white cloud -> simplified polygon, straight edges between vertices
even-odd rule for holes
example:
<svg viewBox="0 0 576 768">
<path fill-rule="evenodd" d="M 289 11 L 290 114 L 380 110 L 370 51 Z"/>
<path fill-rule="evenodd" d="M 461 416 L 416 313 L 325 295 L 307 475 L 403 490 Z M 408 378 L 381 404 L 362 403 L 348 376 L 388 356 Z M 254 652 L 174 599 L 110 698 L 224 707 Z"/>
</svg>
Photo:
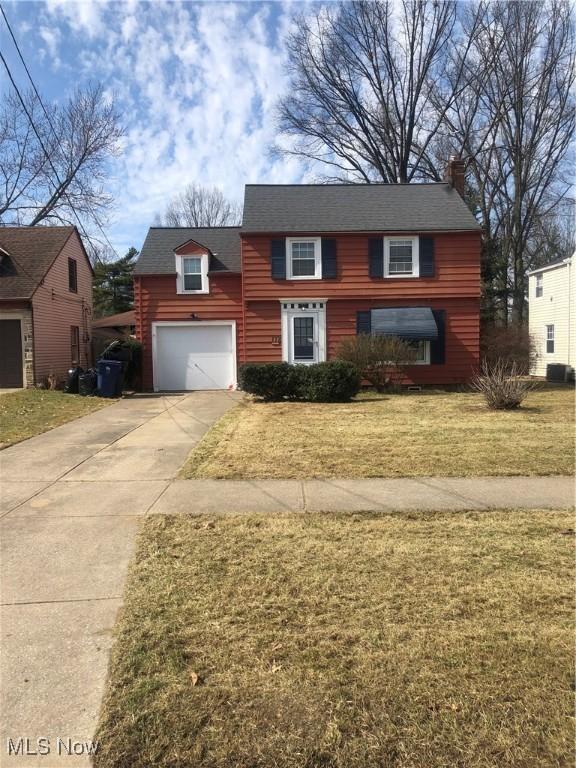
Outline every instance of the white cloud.
<svg viewBox="0 0 576 768">
<path fill-rule="evenodd" d="M 72 3 L 67 0 L 48 0 L 45 11 L 52 24 L 42 27 L 54 35 L 41 35 L 52 56 L 59 54 L 73 86 L 77 81 L 102 80 L 108 92 L 115 92 L 127 127 L 124 152 L 111 169 L 111 182 L 116 202 L 111 238 L 120 251 L 133 244 L 139 246 L 156 213 L 163 211 L 170 197 L 191 181 L 218 186 L 230 197 L 241 200 L 244 182 L 291 182 L 300 180 L 302 169 L 296 159 L 271 160 L 268 150 L 274 139 L 274 106 L 285 88 L 283 39 L 289 27 L 293 6 L 276 3 L 104 3 L 93 0 Z"/>
<path fill-rule="evenodd" d="M 40 36 L 46 47 L 52 67 L 56 70 L 60 68 L 61 62 L 58 52 L 60 43 L 60 33 L 58 28 L 45 26 L 41 25 L 38 31 Z"/>
</svg>

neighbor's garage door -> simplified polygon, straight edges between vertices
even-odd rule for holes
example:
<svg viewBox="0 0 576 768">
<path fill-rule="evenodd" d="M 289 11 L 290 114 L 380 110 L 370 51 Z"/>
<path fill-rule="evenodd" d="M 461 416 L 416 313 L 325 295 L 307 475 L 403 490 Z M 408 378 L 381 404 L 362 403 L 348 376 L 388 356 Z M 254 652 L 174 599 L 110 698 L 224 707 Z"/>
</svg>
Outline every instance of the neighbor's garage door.
<svg viewBox="0 0 576 768">
<path fill-rule="evenodd" d="M 233 327 L 229 325 L 200 325 L 162 326 L 155 326 L 155 366 L 154 385 L 156 390 L 166 390 L 171 391 L 205 389 L 226 389 L 235 383 L 235 365 L 233 345 Z"/>
<path fill-rule="evenodd" d="M 22 352 L 21 321 L 18 319 L 8 319 L 6 320 L 0 320 L 0 388 L 17 388 L 23 386 L 23 367 Z"/>
</svg>

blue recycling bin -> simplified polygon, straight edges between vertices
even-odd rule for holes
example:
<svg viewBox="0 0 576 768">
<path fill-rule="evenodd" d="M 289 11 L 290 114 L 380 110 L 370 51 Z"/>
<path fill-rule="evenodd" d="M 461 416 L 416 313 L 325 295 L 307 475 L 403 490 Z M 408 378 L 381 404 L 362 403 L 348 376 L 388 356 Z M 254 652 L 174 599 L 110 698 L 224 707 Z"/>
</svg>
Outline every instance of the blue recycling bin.
<svg viewBox="0 0 576 768">
<path fill-rule="evenodd" d="M 102 397 L 112 398 L 120 396 L 122 392 L 123 364 L 121 361 L 107 360 L 99 360 L 97 363 L 97 384 L 98 394 Z"/>
</svg>

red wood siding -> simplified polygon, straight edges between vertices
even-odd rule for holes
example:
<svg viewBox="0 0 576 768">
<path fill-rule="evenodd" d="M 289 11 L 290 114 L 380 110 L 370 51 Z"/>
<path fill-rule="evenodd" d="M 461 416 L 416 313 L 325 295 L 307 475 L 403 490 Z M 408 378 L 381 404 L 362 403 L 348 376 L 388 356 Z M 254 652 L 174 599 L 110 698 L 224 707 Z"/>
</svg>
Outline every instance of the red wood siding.
<svg viewBox="0 0 576 768">
<path fill-rule="evenodd" d="M 357 299 L 353 300 L 328 300 L 326 307 L 326 325 L 328 358 L 334 358 L 339 344 L 344 337 L 356 334 L 356 315 L 358 311 L 376 308 L 406 306 L 425 306 L 434 309 L 443 309 L 446 313 L 445 343 L 446 361 L 445 365 L 415 366 L 410 369 L 409 382 L 421 384 L 452 384 L 466 382 L 479 361 L 479 299 L 445 299 L 401 301 L 397 300 Z M 275 344 L 272 339 L 281 335 L 281 306 L 279 301 L 271 302 L 249 302 L 246 311 L 245 346 L 246 360 L 253 362 L 282 361 L 282 344 Z"/>
<path fill-rule="evenodd" d="M 370 279 L 368 272 L 368 242 L 370 237 L 379 237 L 379 233 L 336 235 L 338 278 L 331 280 L 272 280 L 270 273 L 270 245 L 272 239 L 286 237 L 282 234 L 242 236 L 242 256 L 245 300 L 284 298 L 306 298 L 355 297 L 392 298 L 479 297 L 480 293 L 480 232 L 468 232 L 464 233 L 440 233 L 428 235 L 434 237 L 435 249 L 435 278 L 404 278 Z"/>
<path fill-rule="evenodd" d="M 50 375 L 55 375 L 60 382 L 64 381 L 71 364 L 71 326 L 78 326 L 80 339 L 80 364 L 85 368 L 90 365 L 90 341 L 92 310 L 92 273 L 77 233 L 73 232 L 48 272 L 43 282 L 36 290 L 32 299 L 34 339 L 34 361 L 35 381 L 40 384 Z M 68 278 L 68 257 L 77 261 L 77 293 L 70 292 Z"/>
<path fill-rule="evenodd" d="M 238 362 L 243 360 L 242 290 L 240 275 L 211 273 L 209 277 L 210 294 L 185 295 L 176 293 L 176 275 L 160 275 L 136 276 L 135 284 L 136 333 L 143 346 L 143 387 L 150 390 L 153 386 L 152 363 L 152 323 L 162 321 L 192 321 L 191 314 L 195 314 L 198 320 L 235 320 L 237 332 L 237 348 Z"/>
</svg>

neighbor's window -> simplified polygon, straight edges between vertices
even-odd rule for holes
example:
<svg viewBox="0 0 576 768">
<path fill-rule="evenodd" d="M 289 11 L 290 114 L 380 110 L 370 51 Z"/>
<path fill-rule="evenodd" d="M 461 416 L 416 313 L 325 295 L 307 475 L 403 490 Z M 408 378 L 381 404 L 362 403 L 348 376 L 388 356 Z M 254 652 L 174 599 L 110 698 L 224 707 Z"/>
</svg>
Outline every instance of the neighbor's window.
<svg viewBox="0 0 576 768">
<path fill-rule="evenodd" d="M 80 347 L 79 326 L 71 326 L 70 330 L 71 332 L 70 336 L 71 348 L 71 361 L 72 365 L 78 365 L 80 362 Z"/>
<path fill-rule="evenodd" d="M 418 276 L 419 272 L 418 243 L 418 238 L 385 238 L 385 276 L 390 277 L 413 277 Z"/>
<path fill-rule="evenodd" d="M 537 274 L 536 277 L 536 283 L 535 296 L 538 297 L 542 297 L 543 295 L 543 275 L 541 274 Z"/>
<path fill-rule="evenodd" d="M 72 258 L 68 258 L 68 271 L 69 291 L 72 292 L 77 293 L 77 261 Z"/>
<path fill-rule="evenodd" d="M 321 279 L 321 243 L 320 239 L 289 238 L 287 242 L 287 275 L 288 279 Z"/>
<path fill-rule="evenodd" d="M 177 257 L 178 289 L 179 293 L 208 293 L 208 255 L 202 255 L 200 256 L 185 256 Z"/>
<path fill-rule="evenodd" d="M 555 332 L 554 334 L 555 329 L 554 325 L 546 325 L 546 350 L 547 354 L 553 354 L 555 350 Z"/>
</svg>

